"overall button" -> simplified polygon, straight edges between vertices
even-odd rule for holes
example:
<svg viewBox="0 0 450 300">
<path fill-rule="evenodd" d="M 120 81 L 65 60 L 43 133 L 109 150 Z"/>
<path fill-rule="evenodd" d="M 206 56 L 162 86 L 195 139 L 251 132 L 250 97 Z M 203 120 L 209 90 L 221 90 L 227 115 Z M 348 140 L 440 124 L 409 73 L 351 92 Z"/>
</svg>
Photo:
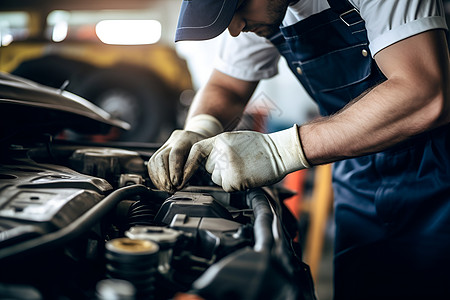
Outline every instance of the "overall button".
<svg viewBox="0 0 450 300">
<path fill-rule="evenodd" d="M 299 75 L 303 75 L 301 74 L 303 73 L 301 68 L 299 67 L 297 67 L 296 70 Z"/>
<path fill-rule="evenodd" d="M 369 56 L 368 55 L 368 51 L 365 49 L 362 50 L 362 55 L 365 57 Z"/>
</svg>

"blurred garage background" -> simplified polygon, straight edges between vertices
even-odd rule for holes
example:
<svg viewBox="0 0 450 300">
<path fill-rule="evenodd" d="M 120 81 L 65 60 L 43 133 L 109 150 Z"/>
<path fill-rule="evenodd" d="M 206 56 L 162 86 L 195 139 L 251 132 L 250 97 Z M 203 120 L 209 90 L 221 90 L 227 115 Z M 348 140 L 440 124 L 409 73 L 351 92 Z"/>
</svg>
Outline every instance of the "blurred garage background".
<svg viewBox="0 0 450 300">
<path fill-rule="evenodd" d="M 111 132 L 107 138 L 128 141 L 150 142 L 163 140 L 178 124 L 177 113 L 180 109 L 180 97 L 184 91 L 192 91 L 192 80 L 185 60 L 177 55 L 172 42 L 172 34 L 176 22 L 178 1 L 115 1 L 60 0 L 28 1 L 12 1 L 6 0 L 0 2 L 0 34 L 1 38 L 0 61 L 0 70 L 24 77 L 45 85 L 66 90 L 88 99 L 113 115 L 131 124 L 131 130 L 124 132 Z"/>
</svg>

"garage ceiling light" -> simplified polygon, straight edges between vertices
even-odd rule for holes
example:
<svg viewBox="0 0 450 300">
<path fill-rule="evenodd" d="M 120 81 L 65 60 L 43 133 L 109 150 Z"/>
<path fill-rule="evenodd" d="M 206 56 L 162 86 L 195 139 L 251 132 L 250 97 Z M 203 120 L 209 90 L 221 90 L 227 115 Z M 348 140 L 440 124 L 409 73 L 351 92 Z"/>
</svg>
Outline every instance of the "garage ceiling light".
<svg viewBox="0 0 450 300">
<path fill-rule="evenodd" d="M 132 45 L 153 44 L 159 41 L 161 37 L 161 23 L 155 20 L 103 20 L 96 24 L 96 33 L 100 40 L 105 44 L 126 45 Z"/>
<path fill-rule="evenodd" d="M 67 36 L 68 30 L 68 26 L 67 22 L 63 21 L 59 21 L 61 22 L 56 23 L 54 27 L 53 26 L 52 36 L 52 40 L 55 42 L 60 42 L 64 40 Z"/>
</svg>

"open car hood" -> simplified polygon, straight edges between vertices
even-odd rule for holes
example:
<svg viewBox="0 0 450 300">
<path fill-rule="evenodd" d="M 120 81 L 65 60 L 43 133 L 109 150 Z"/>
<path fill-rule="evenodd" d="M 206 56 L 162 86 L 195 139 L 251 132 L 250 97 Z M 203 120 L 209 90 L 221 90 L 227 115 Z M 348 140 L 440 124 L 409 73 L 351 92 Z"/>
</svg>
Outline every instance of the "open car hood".
<svg viewBox="0 0 450 300">
<path fill-rule="evenodd" d="M 20 135 L 30 135 L 38 133 L 47 133 L 54 134 L 59 132 L 64 129 L 70 129 L 80 133 L 91 134 L 103 134 L 108 132 L 111 127 L 115 127 L 125 130 L 130 129 L 130 125 L 124 121 L 114 118 L 108 113 L 86 100 L 71 93 L 41 85 L 23 78 L 0 72 L 0 140 Z"/>
</svg>

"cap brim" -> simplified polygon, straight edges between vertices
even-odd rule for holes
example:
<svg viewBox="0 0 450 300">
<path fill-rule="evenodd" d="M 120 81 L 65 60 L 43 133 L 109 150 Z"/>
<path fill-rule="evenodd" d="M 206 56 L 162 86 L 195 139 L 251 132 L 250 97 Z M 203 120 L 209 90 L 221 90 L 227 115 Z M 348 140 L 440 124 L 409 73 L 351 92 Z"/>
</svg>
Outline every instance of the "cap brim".
<svg viewBox="0 0 450 300">
<path fill-rule="evenodd" d="M 235 12 L 239 0 L 183 0 L 180 11 L 175 37 L 175 42 L 186 40 L 205 40 L 214 38 L 221 34 L 229 25 Z"/>
</svg>

